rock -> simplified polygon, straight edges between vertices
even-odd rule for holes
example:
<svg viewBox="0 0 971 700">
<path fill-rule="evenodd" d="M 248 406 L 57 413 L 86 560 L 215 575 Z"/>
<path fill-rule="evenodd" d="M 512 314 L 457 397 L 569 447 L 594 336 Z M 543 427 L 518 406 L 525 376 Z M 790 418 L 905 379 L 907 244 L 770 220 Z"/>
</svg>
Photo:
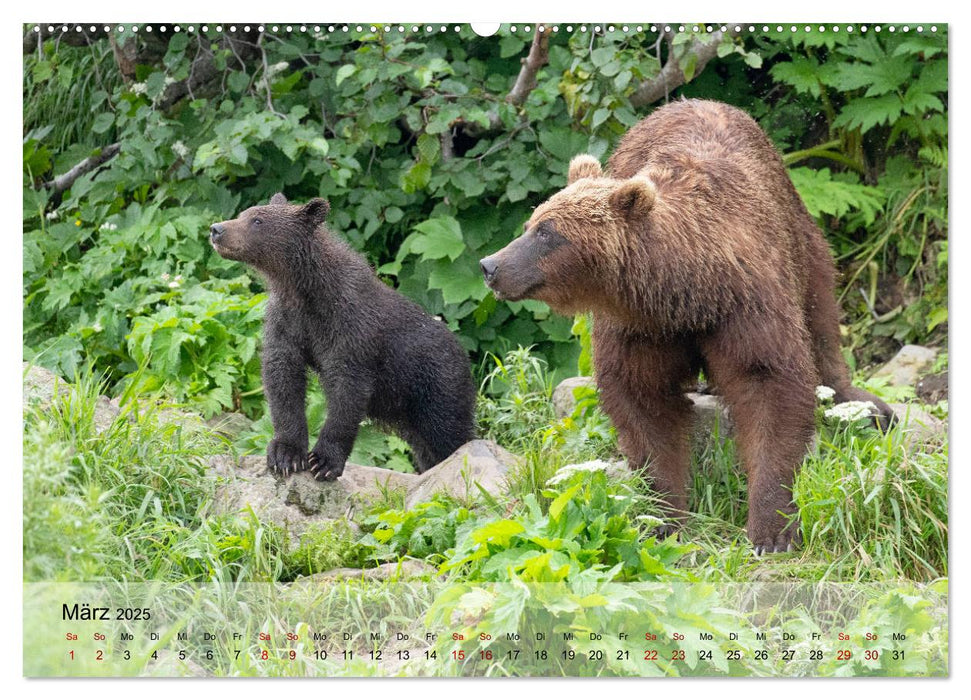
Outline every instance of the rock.
<svg viewBox="0 0 971 700">
<path fill-rule="evenodd" d="M 392 470 L 370 466 L 366 466 L 349 463 L 345 465 L 343 475 L 336 481 L 350 494 L 355 494 L 367 500 L 371 500 L 382 497 L 384 491 L 393 490 L 402 490 L 406 492 L 416 488 L 421 478 L 419 474 L 397 472 Z"/>
<path fill-rule="evenodd" d="M 96 430 L 99 434 L 110 427 L 121 413 L 121 409 L 117 402 L 111 400 L 105 396 L 99 396 L 95 406 L 94 414 L 93 418 Z"/>
<path fill-rule="evenodd" d="M 210 461 L 210 473 L 220 479 L 214 500 L 214 512 L 218 514 L 246 512 L 250 507 L 262 521 L 275 524 L 289 532 L 291 546 L 296 546 L 304 532 L 314 523 L 348 517 L 358 501 L 379 499 L 386 490 L 403 490 L 406 508 L 430 498 L 438 491 L 445 491 L 460 499 L 479 495 L 478 484 L 489 493 L 497 494 L 503 489 L 507 469 L 518 462 L 516 457 L 493 442 L 476 440 L 461 447 L 445 461 L 421 475 L 400 473 L 391 470 L 348 463 L 341 477 L 331 482 L 317 482 L 309 472 L 301 472 L 284 478 L 267 468 L 265 456 L 244 456 L 237 463 L 229 455 L 219 455 Z"/>
<path fill-rule="evenodd" d="M 408 509 L 416 504 L 430 499 L 435 492 L 444 491 L 459 499 L 474 497 L 479 494 L 479 487 L 491 494 L 497 494 L 503 491 L 508 470 L 519 462 L 519 458 L 492 441 L 484 440 L 473 440 L 461 447 L 447 459 L 419 476 L 416 485 L 406 495 L 405 504 Z"/>
<path fill-rule="evenodd" d="M 923 403 L 934 404 L 949 398 L 949 373 L 945 371 L 940 373 L 926 376 L 919 380 L 916 387 L 916 393 L 918 397 Z"/>
<path fill-rule="evenodd" d="M 947 424 L 917 405 L 911 404 L 891 403 L 890 405 L 900 422 L 900 429 L 904 434 L 906 443 L 911 444 L 915 442 L 922 443 L 945 438 L 947 434 Z"/>
<path fill-rule="evenodd" d="M 407 559 L 396 563 L 386 563 L 372 568 L 362 569 L 342 567 L 298 579 L 295 583 L 314 583 L 327 582 L 340 579 L 391 580 L 396 580 L 419 577 L 435 577 L 439 570 L 421 560 Z"/>
<path fill-rule="evenodd" d="M 873 377 L 886 377 L 890 386 L 907 386 L 916 387 L 920 374 L 932 365 L 937 355 L 937 351 L 931 348 L 914 345 L 905 345 L 893 358 L 880 368 L 874 372 Z"/>
<path fill-rule="evenodd" d="M 23 400 L 25 405 L 31 402 L 38 402 L 45 406 L 50 404 L 54 397 L 67 389 L 70 385 L 63 379 L 45 368 L 24 362 L 23 367 L 24 374 L 23 381 Z"/>
<path fill-rule="evenodd" d="M 205 423 L 216 432 L 230 439 L 234 439 L 252 427 L 252 421 L 243 414 L 236 412 L 224 412 L 214 416 Z"/>
<path fill-rule="evenodd" d="M 580 376 L 566 379 L 559 383 L 552 393 L 552 401 L 555 415 L 559 420 L 572 414 L 577 402 L 573 391 L 578 388 L 587 388 L 596 389 L 596 385 L 595 380 L 591 377 L 584 377 Z"/>
<path fill-rule="evenodd" d="M 728 411 L 718 396 L 710 394 L 687 393 L 687 398 L 692 401 L 695 419 L 693 437 L 696 442 L 703 444 L 707 442 L 711 436 L 717 434 L 721 440 L 732 435 L 734 428 L 734 424 Z"/>
<path fill-rule="evenodd" d="M 218 455 L 211 460 L 210 467 L 212 473 L 221 478 L 213 502 L 214 513 L 221 514 L 245 512 L 250 508 L 263 521 L 277 525 L 290 533 L 290 546 L 297 546 L 300 537 L 312 524 L 346 517 L 353 505 L 347 491 L 338 482 L 317 482 L 309 472 L 301 472 L 285 478 L 267 469 L 265 456 L 244 456 L 236 463 L 229 455 Z"/>
<path fill-rule="evenodd" d="M 71 390 L 72 384 L 45 368 L 24 363 L 23 393 L 24 405 L 32 403 L 37 404 L 45 408 L 51 404 L 55 396 L 59 396 Z M 111 400 L 105 396 L 99 396 L 95 404 L 93 419 L 96 430 L 99 434 L 112 425 L 121 411 L 116 400 Z"/>
</svg>

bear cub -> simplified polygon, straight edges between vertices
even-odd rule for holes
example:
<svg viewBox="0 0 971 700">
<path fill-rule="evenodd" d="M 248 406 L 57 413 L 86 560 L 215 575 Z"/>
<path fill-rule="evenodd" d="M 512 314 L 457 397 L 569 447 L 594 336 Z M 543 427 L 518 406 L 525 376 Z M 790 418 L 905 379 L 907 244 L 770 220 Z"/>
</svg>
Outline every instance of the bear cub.
<svg viewBox="0 0 971 700">
<path fill-rule="evenodd" d="M 323 227 L 330 205 L 319 197 L 303 205 L 289 204 L 283 194 L 275 194 L 268 205 L 251 207 L 234 219 L 211 225 L 210 243 L 222 257 L 250 264 L 265 277 L 269 291 L 263 330 L 262 374 L 275 434 L 267 449 L 267 466 L 283 474 L 309 469 L 318 480 L 332 480 L 341 475 L 363 419 L 369 418 L 397 433 L 411 446 L 419 474 L 436 465 L 473 437 L 475 392 L 468 355 L 447 327 L 377 278 L 366 261 Z M 305 403 L 308 366 L 317 374 L 328 404 L 327 418 L 309 454 Z"/>
</svg>

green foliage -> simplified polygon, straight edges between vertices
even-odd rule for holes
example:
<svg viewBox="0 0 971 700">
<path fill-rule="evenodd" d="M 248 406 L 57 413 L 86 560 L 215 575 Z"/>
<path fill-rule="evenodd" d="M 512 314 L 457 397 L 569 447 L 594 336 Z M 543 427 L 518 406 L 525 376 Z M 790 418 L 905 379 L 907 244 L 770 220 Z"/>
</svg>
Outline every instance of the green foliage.
<svg viewBox="0 0 971 700">
<path fill-rule="evenodd" d="M 24 57 L 24 355 L 69 377 L 84 362 L 105 373 L 117 393 L 141 364 L 145 383 L 208 414 L 239 409 L 256 418 L 265 410 L 258 372 L 258 335 L 264 287 L 246 268 L 216 257 L 204 240 L 209 225 L 284 189 L 296 201 L 322 195 L 332 202 L 331 227 L 365 254 L 387 281 L 448 323 L 487 373 L 489 356 L 532 345 L 554 378 L 567 377 L 581 352 L 581 374 L 589 374 L 589 347 L 577 345 L 569 323 L 538 302 L 498 302 L 481 282 L 476 260 L 512 240 L 534 206 L 564 184 L 568 160 L 583 150 L 602 158 L 645 112 L 630 103 L 640 83 L 657 75 L 668 49 L 653 32 L 557 33 L 550 37 L 549 60 L 522 106 L 505 101 L 532 37 L 505 31 L 487 41 L 463 31 L 426 34 L 387 32 L 265 35 L 259 59 L 238 58 L 225 43 L 207 38 L 220 79 L 173 105 L 164 99 L 170 86 L 187 78 L 199 48 L 188 35 L 126 37 L 148 51 L 128 83 L 114 64 L 106 40 L 81 48 L 44 41 L 42 52 Z M 798 189 L 849 267 L 847 288 L 854 348 L 875 336 L 910 342 L 941 338 L 946 331 L 947 64 L 946 35 L 800 33 L 724 40 L 711 67 L 698 74 L 691 32 L 677 35 L 669 48 L 689 79 L 682 94 L 731 100 L 755 115 L 784 151 Z M 898 315 L 883 321 L 874 296 L 857 294 L 857 280 L 872 274 L 902 276 L 915 303 L 902 304 Z M 40 184 L 115 141 L 122 151 L 104 167 L 79 178 L 58 203 Z M 403 456 L 399 446 L 384 444 L 384 454 Z"/>
<path fill-rule="evenodd" d="M 442 569 L 448 571 L 459 571 L 464 578 L 485 581 L 520 580 L 526 582 L 552 583 L 586 577 L 590 580 L 659 580 L 683 576 L 673 566 L 694 547 L 678 543 L 674 537 L 661 541 L 652 535 L 645 538 L 629 515 L 630 503 L 639 496 L 633 490 L 609 485 L 602 463 L 595 469 L 560 470 L 547 484 L 549 504 L 545 512 L 533 494 L 526 495 L 521 509 L 510 517 L 485 521 L 465 530 Z M 657 517 L 645 516 L 652 526 L 661 522 Z"/>
<path fill-rule="evenodd" d="M 302 535 L 298 546 L 286 554 L 285 559 L 287 567 L 286 578 L 291 579 L 301 576 L 307 576 L 343 567 L 355 567 L 369 563 L 363 559 L 362 546 L 356 542 L 356 538 L 347 522 L 343 520 L 336 520 L 320 525 L 315 525 Z"/>
<path fill-rule="evenodd" d="M 438 559 L 455 544 L 457 533 L 468 527 L 473 520 L 473 513 L 467 508 L 442 495 L 437 495 L 430 500 L 420 503 L 409 509 L 396 509 L 373 508 L 360 522 L 362 528 L 367 534 L 360 541 L 362 547 L 368 548 L 366 556 L 372 561 L 393 561 L 405 555 L 422 558 Z"/>
<path fill-rule="evenodd" d="M 948 575 L 947 448 L 914 450 L 902 443 L 906 438 L 896 430 L 885 436 L 867 428 L 839 430 L 829 438 L 824 438 L 818 448 L 806 461 L 795 482 L 794 497 L 800 508 L 803 534 L 808 551 L 827 553 L 832 576 L 843 578 L 891 578 L 902 574 L 921 581 Z"/>
<path fill-rule="evenodd" d="M 283 571 L 281 554 L 286 545 L 285 534 L 253 517 L 215 516 L 207 513 L 215 487 L 214 479 L 203 474 L 204 461 L 225 447 L 207 429 L 190 416 L 178 415 L 152 397 L 130 388 L 121 398 L 118 415 L 105 416 L 104 399 L 98 396 L 106 384 L 85 371 L 73 385 L 64 385 L 48 406 L 30 403 L 25 411 L 24 510 L 24 542 L 25 580 L 225 581 L 278 579 Z"/>
</svg>

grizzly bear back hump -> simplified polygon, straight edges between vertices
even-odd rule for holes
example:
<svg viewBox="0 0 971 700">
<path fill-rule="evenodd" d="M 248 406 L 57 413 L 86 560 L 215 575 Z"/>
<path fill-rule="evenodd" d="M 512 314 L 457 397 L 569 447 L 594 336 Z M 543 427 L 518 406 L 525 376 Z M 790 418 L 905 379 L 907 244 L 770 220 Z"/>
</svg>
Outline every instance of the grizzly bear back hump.
<svg viewBox="0 0 971 700">
<path fill-rule="evenodd" d="M 747 255 L 757 245 L 765 261 L 783 268 L 794 284 L 793 292 L 803 296 L 806 292 L 811 262 L 820 249 L 826 249 L 826 242 L 795 189 L 777 150 L 759 125 L 742 110 L 720 102 L 689 99 L 675 101 L 656 110 L 629 130 L 610 157 L 608 168 L 612 177 L 629 178 L 639 174 L 655 175 L 662 183 L 666 179 L 683 188 L 693 181 L 703 180 L 713 184 L 709 189 L 711 201 L 704 203 L 713 224 L 720 227 L 719 233 L 741 247 L 740 254 Z"/>
</svg>

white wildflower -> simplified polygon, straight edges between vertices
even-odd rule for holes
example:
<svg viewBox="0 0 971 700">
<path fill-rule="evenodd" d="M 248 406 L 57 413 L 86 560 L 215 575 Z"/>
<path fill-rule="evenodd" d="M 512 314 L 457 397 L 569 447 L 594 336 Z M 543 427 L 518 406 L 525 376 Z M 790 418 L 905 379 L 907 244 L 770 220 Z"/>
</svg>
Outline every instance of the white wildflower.
<svg viewBox="0 0 971 700">
<path fill-rule="evenodd" d="M 816 396 L 819 401 L 824 403 L 832 400 L 835 395 L 835 391 L 833 388 L 823 385 L 816 386 L 815 392 Z"/>
<path fill-rule="evenodd" d="M 289 63 L 284 61 L 283 62 L 279 62 L 272 65 L 268 66 L 267 73 L 270 77 L 285 70 L 289 67 Z"/>
<path fill-rule="evenodd" d="M 132 93 L 137 94 L 145 94 L 147 90 L 147 83 L 133 83 L 130 89 Z"/>
<path fill-rule="evenodd" d="M 162 280 L 167 282 L 170 278 L 170 277 L 169 273 L 163 273 L 162 272 L 161 277 Z"/>
<path fill-rule="evenodd" d="M 104 231 L 113 231 L 117 230 L 117 225 L 113 223 L 109 222 L 104 222 L 99 228 L 99 230 Z"/>
<path fill-rule="evenodd" d="M 174 280 L 168 283 L 168 288 L 173 289 L 177 288 L 181 286 L 180 282 Z"/>
<path fill-rule="evenodd" d="M 177 140 L 171 147 L 173 152 L 181 158 L 185 159 L 184 158 L 188 155 L 189 151 L 188 147 L 180 140 Z"/>
<path fill-rule="evenodd" d="M 869 418 L 875 414 L 876 408 L 872 402 L 868 401 L 848 401 L 837 405 L 826 410 L 824 414 L 826 418 L 836 419 L 842 422 L 854 422 L 863 419 Z"/>
<path fill-rule="evenodd" d="M 603 460 L 594 460 L 592 461 L 562 466 L 546 483 L 546 485 L 554 485 L 567 480 L 575 474 L 583 472 L 587 472 L 606 471 L 611 465 Z"/>
<path fill-rule="evenodd" d="M 92 327 L 92 329 L 96 332 L 100 332 L 104 329 L 103 328 L 99 322 L 95 322 Z"/>
<path fill-rule="evenodd" d="M 46 219 L 49 220 L 55 220 L 60 217 L 58 213 L 55 209 L 55 211 L 51 211 L 46 214 Z"/>
<path fill-rule="evenodd" d="M 174 279 L 175 282 L 181 283 L 183 280 L 183 279 L 182 275 L 176 275 Z"/>
</svg>

